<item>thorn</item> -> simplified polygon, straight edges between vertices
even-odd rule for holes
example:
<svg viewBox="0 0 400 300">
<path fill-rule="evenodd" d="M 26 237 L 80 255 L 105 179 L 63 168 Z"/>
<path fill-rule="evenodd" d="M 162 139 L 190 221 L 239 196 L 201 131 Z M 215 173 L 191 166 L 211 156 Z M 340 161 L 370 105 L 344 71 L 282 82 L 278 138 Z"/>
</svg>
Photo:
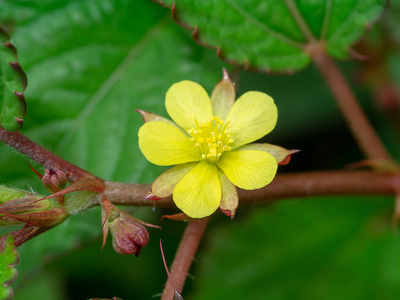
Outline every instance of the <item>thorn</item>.
<svg viewBox="0 0 400 300">
<path fill-rule="evenodd" d="M 162 221 L 164 218 L 177 221 L 185 221 L 185 222 L 189 221 L 193 221 L 195 219 L 191 218 L 184 213 L 177 213 L 179 214 L 169 215 L 163 215 L 161 218 Z"/>
<path fill-rule="evenodd" d="M 197 25 L 196 27 L 195 25 L 194 30 L 192 34 L 192 36 L 194 40 L 198 40 L 199 36 L 199 31 Z"/>
<path fill-rule="evenodd" d="M 19 99 L 23 100 L 24 98 L 24 94 L 16 91 L 14 93 Z"/>
<path fill-rule="evenodd" d="M 348 48 L 348 52 L 355 58 L 359 60 L 364 61 L 368 60 L 371 58 L 367 55 L 364 55 L 359 53 L 355 50 L 351 48 Z"/>
<path fill-rule="evenodd" d="M 83 177 L 73 183 L 67 187 L 60 191 L 52 194 L 36 201 L 34 203 L 47 199 L 54 198 L 58 196 L 62 196 L 72 192 L 81 191 L 91 191 L 97 193 L 101 193 L 104 189 L 104 182 L 99 180 L 100 179 L 95 179 L 87 177 Z"/>
<path fill-rule="evenodd" d="M 222 51 L 220 46 L 217 46 L 217 50 L 216 53 L 217 57 L 221 58 L 219 59 L 224 59 L 224 55 Z"/>
<path fill-rule="evenodd" d="M 29 167 L 30 167 L 35 174 L 41 179 L 42 179 L 43 175 L 35 169 L 34 169 L 32 165 L 28 162 Z"/>
<path fill-rule="evenodd" d="M 183 300 L 183 298 L 179 293 L 177 290 L 176 286 L 169 271 L 166 263 L 165 256 L 163 250 L 162 244 L 162 240 L 160 238 L 160 247 L 163 261 L 165 269 L 167 273 L 169 279 L 173 287 L 174 291 L 174 300 Z"/>
<path fill-rule="evenodd" d="M 16 61 L 12 61 L 14 62 L 9 62 L 9 65 L 15 70 L 20 70 L 21 68 L 18 62 Z"/>
<path fill-rule="evenodd" d="M 20 118 L 16 117 L 16 121 L 21 124 L 23 124 L 24 120 Z"/>
</svg>

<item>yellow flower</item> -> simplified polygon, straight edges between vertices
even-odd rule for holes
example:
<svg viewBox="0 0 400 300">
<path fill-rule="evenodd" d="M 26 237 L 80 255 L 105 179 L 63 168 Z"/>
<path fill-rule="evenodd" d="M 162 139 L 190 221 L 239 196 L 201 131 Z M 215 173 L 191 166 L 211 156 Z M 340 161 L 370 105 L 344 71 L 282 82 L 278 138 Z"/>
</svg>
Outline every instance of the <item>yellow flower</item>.
<svg viewBox="0 0 400 300">
<path fill-rule="evenodd" d="M 143 154 L 151 163 L 162 166 L 176 165 L 158 177 L 152 185 L 151 197 L 164 198 L 172 195 L 176 206 L 191 218 L 202 218 L 210 215 L 219 208 L 233 219 L 238 203 L 237 187 L 248 190 L 259 189 L 269 184 L 276 174 L 278 163 L 288 160 L 289 155 L 294 153 L 280 147 L 267 144 L 248 144 L 261 138 L 267 134 L 275 127 L 277 120 L 277 109 L 272 98 L 265 93 L 253 91 L 245 93 L 235 102 L 235 92 L 234 87 L 228 75 L 224 69 L 224 78 L 215 88 L 210 98 L 204 89 L 197 83 L 190 81 L 182 81 L 171 86 L 166 95 L 165 105 L 168 113 L 174 122 L 149 112 L 139 111 L 147 122 L 139 129 L 139 146 Z"/>
</svg>

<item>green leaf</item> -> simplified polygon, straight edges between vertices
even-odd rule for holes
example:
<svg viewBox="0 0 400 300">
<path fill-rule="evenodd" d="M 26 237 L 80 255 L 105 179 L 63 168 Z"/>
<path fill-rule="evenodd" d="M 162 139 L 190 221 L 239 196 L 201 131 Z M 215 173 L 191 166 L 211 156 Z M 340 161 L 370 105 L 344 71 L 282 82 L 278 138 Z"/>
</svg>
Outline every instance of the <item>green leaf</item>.
<svg viewBox="0 0 400 300">
<path fill-rule="evenodd" d="M 213 54 L 190 43 L 185 35 L 170 19 L 166 11 L 153 3 L 145 1 L 107 0 L 51 1 L 33 0 L 29 1 L 0 1 L 0 23 L 14 24 L 13 40 L 19 51 L 19 56 L 30 82 L 26 92 L 30 112 L 25 121 L 24 134 L 62 157 L 104 179 L 128 182 L 151 182 L 164 170 L 147 162 L 138 148 L 137 131 L 143 123 L 141 115 L 134 109 L 144 109 L 167 117 L 164 105 L 165 93 L 173 83 L 186 79 L 200 82 L 210 93 L 222 75 L 222 65 Z M 100 211 L 96 209 L 72 217 L 64 223 L 21 246 L 20 278 L 41 266 L 43 261 L 90 241 L 101 234 Z M 1 147 L 0 164 L 3 171 L 1 181 L 23 188 L 29 183 L 40 192 L 44 193 L 40 180 L 36 179 L 23 158 Z M 133 215 L 148 222 L 151 215 L 158 214 L 144 208 L 142 215 Z"/>
<path fill-rule="evenodd" d="M 312 60 L 309 52 L 318 41 L 326 44 L 326 51 L 335 58 L 345 58 L 348 54 L 348 48 L 358 40 L 364 32 L 366 25 L 374 21 L 382 12 L 385 0 L 317 0 L 313 1 L 305 0 L 271 0 L 267 1 L 259 0 L 244 1 L 236 0 L 217 1 L 209 0 L 200 1 L 182 0 L 165 0 L 160 2 L 166 5 L 174 5 L 172 9 L 174 18 L 179 23 L 193 30 L 193 37 L 201 43 L 217 48 L 217 54 L 228 61 L 243 65 L 247 68 L 255 68 L 268 71 L 294 71 L 305 67 Z"/>
<path fill-rule="evenodd" d="M 222 224 L 210 237 L 196 267 L 199 269 L 194 273 L 196 288 L 190 299 L 209 299 L 210 295 L 216 299 L 374 299 L 378 298 L 395 299 L 400 291 L 400 285 L 397 279 L 400 275 L 400 239 L 392 233 L 391 222 L 392 198 L 343 197 L 339 199 L 329 198 L 321 198 L 293 201 L 283 201 L 268 207 L 252 207 L 252 212 L 241 219 L 239 207 L 236 223 L 230 224 Z"/>
<path fill-rule="evenodd" d="M 184 79 L 194 80 L 205 86 L 209 92 L 221 76 L 222 66 L 217 59 L 201 65 L 203 50 L 187 46 L 185 37 L 178 32 L 164 10 L 152 3 L 120 0 L 76 1 L 60 1 L 42 11 L 41 1 L 31 1 L 31 17 L 25 20 L 15 28 L 13 39 L 19 50 L 21 62 L 25 67 L 30 83 L 26 93 L 30 100 L 29 105 L 30 111 L 25 127 L 28 136 L 68 160 L 104 179 L 135 182 L 150 182 L 163 170 L 147 162 L 139 150 L 137 142 L 137 131 L 143 123 L 141 116 L 134 109 L 142 109 L 166 116 L 164 105 L 165 93 L 172 84 Z M 16 16 L 23 10 L 20 5 L 9 2 L 5 7 L 7 16 L 12 8 Z"/>
<path fill-rule="evenodd" d="M 26 110 L 26 105 L 23 93 L 26 87 L 27 81 L 26 76 L 18 62 L 16 60 L 17 57 L 16 50 L 10 41 L 8 34 L 0 27 L 0 126 L 7 131 L 17 131 L 23 126 L 23 120 Z"/>
<path fill-rule="evenodd" d="M 0 258 L 0 299 L 12 299 L 13 295 L 13 291 L 10 286 L 11 283 L 14 282 L 17 277 L 17 271 L 14 267 L 18 264 L 19 260 L 19 256 L 15 249 L 14 243 L 14 238 L 9 235 L 6 239 L 5 246 L 4 244 L 4 249 L 1 249 Z"/>
</svg>

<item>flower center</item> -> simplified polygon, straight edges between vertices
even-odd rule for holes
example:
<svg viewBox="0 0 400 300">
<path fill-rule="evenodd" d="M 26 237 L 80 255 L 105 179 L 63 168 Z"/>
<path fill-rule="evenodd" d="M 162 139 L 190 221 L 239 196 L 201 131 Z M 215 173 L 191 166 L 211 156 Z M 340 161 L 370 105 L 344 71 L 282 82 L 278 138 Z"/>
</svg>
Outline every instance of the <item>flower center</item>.
<svg viewBox="0 0 400 300">
<path fill-rule="evenodd" d="M 226 122 L 214 116 L 210 116 L 209 121 L 202 121 L 200 124 L 193 116 L 192 119 L 195 123 L 196 127 L 188 130 L 189 135 L 192 137 L 191 139 L 200 150 L 202 154 L 202 158 L 206 160 L 210 163 L 216 163 L 219 159 L 224 151 L 231 151 L 231 146 L 228 145 L 234 142 L 229 133 L 229 130 L 231 126 L 229 121 Z"/>
</svg>

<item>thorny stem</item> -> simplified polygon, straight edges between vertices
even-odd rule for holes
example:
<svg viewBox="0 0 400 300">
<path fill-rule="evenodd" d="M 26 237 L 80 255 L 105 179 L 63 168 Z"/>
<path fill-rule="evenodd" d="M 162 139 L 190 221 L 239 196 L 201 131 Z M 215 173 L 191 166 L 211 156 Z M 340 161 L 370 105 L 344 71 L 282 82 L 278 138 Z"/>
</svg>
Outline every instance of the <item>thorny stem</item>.
<svg viewBox="0 0 400 300">
<path fill-rule="evenodd" d="M 0 127 L 0 140 L 6 144 L 14 148 L 23 154 L 27 156 L 38 163 L 48 168 L 58 168 L 63 171 L 67 173 L 72 173 L 69 177 L 70 181 L 75 181 L 80 178 L 87 177 L 98 178 L 86 171 L 61 158 L 49 151 L 38 145 L 34 142 L 25 136 L 18 132 L 9 132 L 5 130 Z"/>
<path fill-rule="evenodd" d="M 171 268 L 171 276 L 173 279 L 178 292 L 181 293 L 183 289 L 185 281 L 187 277 L 190 267 L 199 244 L 202 238 L 208 223 L 209 218 L 206 218 L 198 220 L 189 222 L 186 228 L 183 236 L 180 243 Z M 173 299 L 174 293 L 174 289 L 170 281 L 167 280 L 165 288 L 163 292 L 161 300 L 168 300 Z"/>
<path fill-rule="evenodd" d="M 257 202 L 276 199 L 321 195 L 349 195 L 398 194 L 400 189 L 400 173 L 389 173 L 366 171 L 332 171 L 328 172 L 312 172 L 278 175 L 271 184 L 262 189 L 251 191 L 238 190 L 241 204 Z M 38 145 L 23 135 L 17 132 L 9 132 L 0 128 L 0 140 L 48 168 L 59 168 L 67 172 L 74 172 L 70 175 L 72 182 L 82 177 L 87 177 L 98 178 L 88 172 L 70 163 Z M 171 198 L 167 198 L 156 202 L 142 199 L 150 189 L 150 185 L 142 184 L 132 184 L 112 182 L 105 182 L 106 186 L 103 194 L 114 204 L 142 206 L 175 207 Z M 383 147 L 381 152 L 386 153 Z"/>
<path fill-rule="evenodd" d="M 315 47 L 310 47 L 313 60 L 316 66 L 325 79 L 335 98 L 354 136 L 365 155 L 370 159 L 385 161 L 392 161 L 391 157 L 369 122 L 351 91 L 343 75 L 331 57 L 324 50 L 321 45 L 315 45 Z"/>
<path fill-rule="evenodd" d="M 251 191 L 239 190 L 240 205 L 258 202 L 272 201 L 281 199 L 322 195 L 392 195 L 396 194 L 400 186 L 400 173 L 387 173 L 372 171 L 326 171 L 324 172 L 309 172 L 290 174 L 284 174 L 276 176 L 272 183 L 261 189 Z M 157 201 L 145 200 L 143 198 L 150 189 L 150 185 L 109 182 L 105 182 L 106 186 L 104 193 L 112 203 L 122 205 L 169 207 L 175 207 L 171 197 Z"/>
</svg>

